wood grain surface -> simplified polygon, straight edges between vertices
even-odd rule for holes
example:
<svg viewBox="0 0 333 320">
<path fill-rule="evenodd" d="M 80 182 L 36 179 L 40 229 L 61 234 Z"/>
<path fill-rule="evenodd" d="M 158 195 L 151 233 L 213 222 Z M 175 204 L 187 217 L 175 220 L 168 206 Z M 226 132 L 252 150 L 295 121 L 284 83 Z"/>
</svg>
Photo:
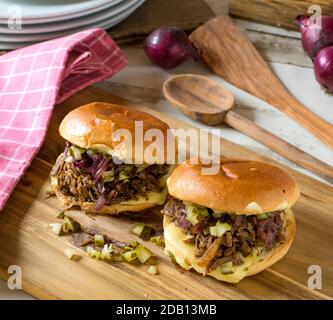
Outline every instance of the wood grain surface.
<svg viewBox="0 0 333 320">
<path fill-rule="evenodd" d="M 64 146 L 64 141 L 59 137 L 58 126 L 64 115 L 72 109 L 85 103 L 96 101 L 130 104 L 126 100 L 118 98 L 98 89 L 88 88 L 72 97 L 62 104 L 56 107 L 44 145 L 16 189 L 0 216 L 0 277 L 8 279 L 7 268 L 13 264 L 21 266 L 23 274 L 23 289 L 37 298 L 50 299 L 208 299 L 333 299 L 333 239 L 331 231 L 333 227 L 333 188 L 288 168 L 284 168 L 299 182 L 302 195 L 294 210 L 297 221 L 297 231 L 295 241 L 285 258 L 267 270 L 253 277 L 244 279 L 237 285 L 226 284 L 207 277 L 203 277 L 193 272 L 182 272 L 171 263 L 161 248 L 149 243 L 145 243 L 159 259 L 159 275 L 153 276 L 148 273 L 145 265 L 138 267 L 123 263 L 111 265 L 91 259 L 85 255 L 78 261 L 68 260 L 64 255 L 64 250 L 71 246 L 66 237 L 57 237 L 46 226 L 57 221 L 56 216 L 61 209 L 56 198 L 45 199 L 45 194 L 50 188 L 48 175 L 53 163 Z M 109 234 L 122 240 L 130 240 L 136 237 L 129 231 L 133 223 L 141 218 L 84 216 L 78 211 L 71 211 L 79 219 L 93 219 L 92 222 Z M 222 156 L 253 159 L 275 163 L 271 160 L 226 140 L 220 139 Z M 322 266 L 323 286 L 322 290 L 312 290 L 307 287 L 308 267 L 313 264 Z M 151 108 L 138 107 L 158 116 L 173 128 L 189 128 L 189 125 L 159 113 Z"/>
<path fill-rule="evenodd" d="M 311 111 L 299 102 L 287 90 L 284 86 L 273 73 L 255 48 L 236 26 L 228 16 L 221 16 L 211 20 L 194 31 L 190 36 L 191 40 L 201 53 L 203 59 L 213 72 L 220 76 L 225 80 L 267 102 L 288 115 L 310 131 L 322 141 L 333 149 L 333 126 L 329 123 Z"/>
<path fill-rule="evenodd" d="M 163 84 L 163 91 L 164 95 L 171 105 L 190 117 L 205 124 L 213 126 L 225 123 L 230 126 L 263 144 L 288 159 L 318 174 L 333 178 L 333 168 L 327 164 L 296 147 L 254 123 L 240 114 L 234 109 L 235 103 L 234 95 L 221 84 L 206 77 L 192 74 L 182 74 L 170 78 Z"/>
<path fill-rule="evenodd" d="M 263 58 L 267 61 L 313 68 L 313 63 L 304 51 L 301 44 L 300 37 L 300 33 L 295 31 L 289 31 L 279 28 L 238 19 L 234 19 L 235 23 L 255 47 Z"/>
<path fill-rule="evenodd" d="M 333 2 L 330 0 L 316 0 L 312 1 L 304 0 L 230 0 L 229 11 L 231 16 L 265 24 L 296 30 L 296 27 L 294 22 L 295 16 L 308 13 L 308 9 L 310 5 L 320 5 L 323 14 L 328 15 L 333 15 Z"/>
</svg>

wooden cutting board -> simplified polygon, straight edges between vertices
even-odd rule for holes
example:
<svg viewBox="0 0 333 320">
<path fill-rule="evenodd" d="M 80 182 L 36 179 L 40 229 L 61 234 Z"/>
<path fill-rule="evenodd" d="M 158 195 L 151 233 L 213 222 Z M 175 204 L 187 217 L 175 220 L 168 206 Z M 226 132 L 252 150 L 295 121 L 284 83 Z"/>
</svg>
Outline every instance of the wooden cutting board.
<svg viewBox="0 0 333 320">
<path fill-rule="evenodd" d="M 51 299 L 252 299 L 333 299 L 333 188 L 295 171 L 291 169 L 287 169 L 299 183 L 302 195 L 294 209 L 297 220 L 297 233 L 293 245 L 285 258 L 267 270 L 253 277 L 244 279 L 237 285 L 226 284 L 207 277 L 203 277 L 193 272 L 182 272 L 172 264 L 161 248 L 148 242 L 144 242 L 159 258 L 159 275 L 155 276 L 149 274 L 146 266 L 136 267 L 125 263 L 109 264 L 94 260 L 83 254 L 83 258 L 79 261 L 68 260 L 64 255 L 64 250 L 71 246 L 66 237 L 57 237 L 46 226 L 57 221 L 56 216 L 61 209 L 56 198 L 45 199 L 45 194 L 50 188 L 48 174 L 58 154 L 63 150 L 64 142 L 58 135 L 58 127 L 61 120 L 70 110 L 85 103 L 96 101 L 127 103 L 126 101 L 94 88 L 89 88 L 72 97 L 55 109 L 45 144 L 17 187 L 0 216 L 0 276 L 4 279 L 8 278 L 7 270 L 10 265 L 20 265 L 23 273 L 23 290 L 38 298 Z M 132 240 L 136 237 L 129 232 L 136 218 L 92 216 L 91 221 L 120 240 Z M 271 162 L 271 160 L 221 138 L 221 148 L 223 156 L 254 159 Z M 322 290 L 312 290 L 307 287 L 308 271 L 309 265 L 319 265 L 322 269 Z M 139 107 L 163 119 L 173 128 L 188 128 L 188 125 L 151 109 Z M 81 216 L 80 211 L 73 211 L 72 214 Z"/>
</svg>

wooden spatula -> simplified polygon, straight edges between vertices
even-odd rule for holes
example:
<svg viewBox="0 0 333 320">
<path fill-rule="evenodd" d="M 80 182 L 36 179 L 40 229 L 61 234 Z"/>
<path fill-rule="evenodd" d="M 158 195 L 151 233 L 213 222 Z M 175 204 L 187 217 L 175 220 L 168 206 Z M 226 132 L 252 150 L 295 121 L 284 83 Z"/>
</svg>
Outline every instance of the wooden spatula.
<svg viewBox="0 0 333 320">
<path fill-rule="evenodd" d="M 203 59 L 208 66 L 217 74 L 227 81 L 240 88 L 258 97 L 287 114 L 313 133 L 323 142 L 333 148 L 333 126 L 312 112 L 293 97 L 276 77 L 252 44 L 235 25 L 228 16 L 220 16 L 209 21 L 194 31 L 190 36 L 190 38 L 194 45 L 201 53 Z"/>
<path fill-rule="evenodd" d="M 216 125 L 224 122 L 230 126 L 264 144 L 288 159 L 308 169 L 325 176 L 333 178 L 333 168 L 330 166 L 306 153 L 255 124 L 241 115 L 232 110 L 235 104 L 234 95 L 222 85 L 203 76 L 188 74 L 183 74 L 171 78 L 164 83 L 163 88 L 163 92 L 167 100 L 175 107 L 194 119 L 209 125 Z"/>
</svg>

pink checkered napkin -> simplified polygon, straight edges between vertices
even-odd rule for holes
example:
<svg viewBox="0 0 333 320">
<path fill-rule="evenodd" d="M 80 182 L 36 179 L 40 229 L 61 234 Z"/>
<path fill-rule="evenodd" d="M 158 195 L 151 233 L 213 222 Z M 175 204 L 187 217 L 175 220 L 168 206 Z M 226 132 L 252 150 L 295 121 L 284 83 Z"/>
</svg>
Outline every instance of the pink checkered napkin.
<svg viewBox="0 0 333 320">
<path fill-rule="evenodd" d="M 0 210 L 2 210 L 9 196 L 43 143 L 54 106 L 76 92 L 96 82 L 110 77 L 123 68 L 128 62 L 123 52 L 107 34 L 103 29 L 92 29 L 61 38 L 41 43 L 8 53 L 0 57 Z"/>
</svg>

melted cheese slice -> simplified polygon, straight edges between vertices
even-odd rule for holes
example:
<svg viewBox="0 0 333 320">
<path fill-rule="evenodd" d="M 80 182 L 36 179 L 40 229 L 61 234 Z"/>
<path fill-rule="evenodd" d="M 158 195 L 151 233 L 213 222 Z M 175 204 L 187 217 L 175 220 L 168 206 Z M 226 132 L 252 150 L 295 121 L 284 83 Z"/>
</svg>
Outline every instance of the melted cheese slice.
<svg viewBox="0 0 333 320">
<path fill-rule="evenodd" d="M 167 190 L 166 188 L 161 192 L 160 193 L 154 192 L 149 192 L 146 197 L 139 196 L 138 199 L 134 200 L 122 201 L 121 203 L 122 207 L 124 205 L 138 205 L 148 203 L 153 203 L 157 205 L 161 205 L 164 204 L 167 194 Z M 111 205 L 114 206 L 116 206 L 116 204 Z"/>
<path fill-rule="evenodd" d="M 166 254 L 171 253 L 174 257 L 177 263 L 183 268 L 187 270 L 193 269 L 199 273 L 204 274 L 205 272 L 205 268 L 198 266 L 197 263 L 198 258 L 195 257 L 195 248 L 194 244 L 186 244 L 183 240 L 187 239 L 187 235 L 179 228 L 173 223 L 164 223 L 164 227 L 165 249 Z M 247 257 L 243 257 L 244 263 L 240 266 L 236 266 L 232 267 L 233 273 L 229 274 L 222 274 L 219 267 L 206 274 L 219 280 L 224 281 L 231 283 L 237 283 L 247 275 L 249 267 L 259 261 L 263 257 L 259 256 L 253 256 L 251 255 Z"/>
</svg>

